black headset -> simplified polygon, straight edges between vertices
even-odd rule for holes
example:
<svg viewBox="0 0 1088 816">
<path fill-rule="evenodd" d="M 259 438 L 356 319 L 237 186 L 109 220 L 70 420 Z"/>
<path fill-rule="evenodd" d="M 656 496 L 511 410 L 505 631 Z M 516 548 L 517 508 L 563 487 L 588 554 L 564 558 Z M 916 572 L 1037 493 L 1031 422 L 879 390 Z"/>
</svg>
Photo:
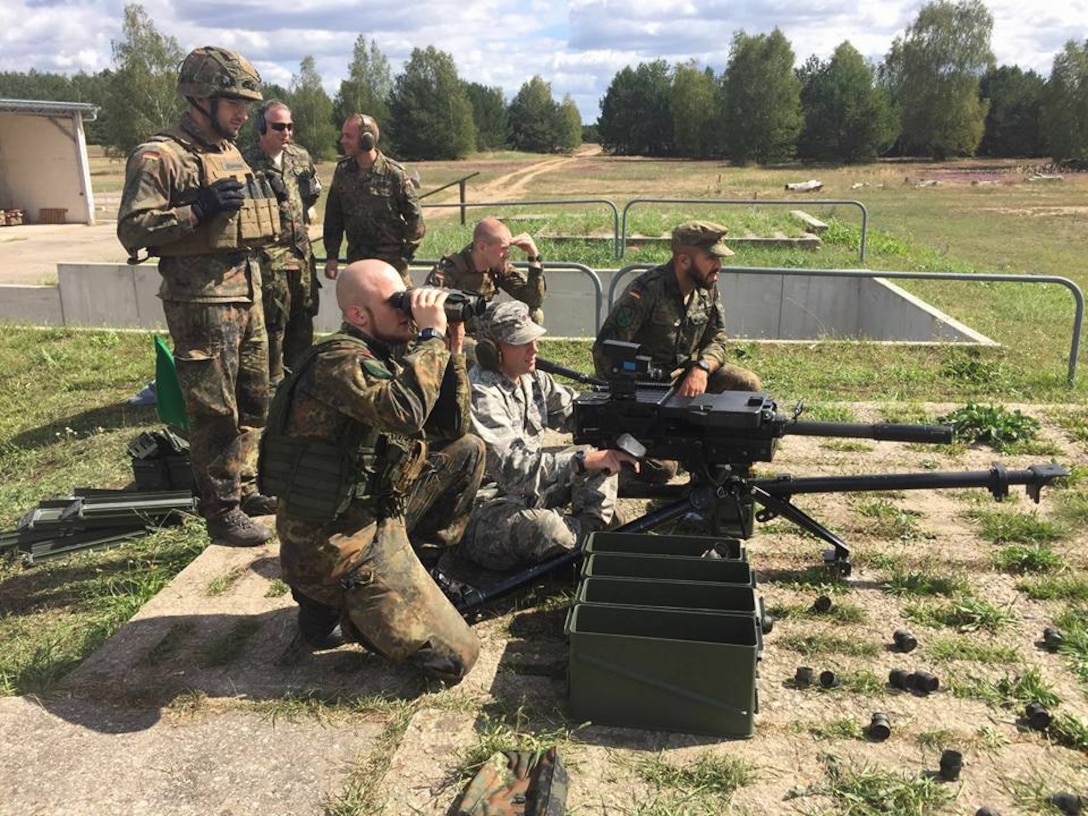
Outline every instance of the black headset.
<svg viewBox="0 0 1088 816">
<path fill-rule="evenodd" d="M 501 346 L 495 341 L 489 337 L 481 335 L 477 337 L 476 348 L 476 358 L 480 366 L 488 370 L 497 372 L 501 370 L 502 354 Z"/>
<path fill-rule="evenodd" d="M 277 99 L 273 99 L 263 103 L 258 109 L 256 113 L 255 124 L 255 128 L 260 135 L 266 135 L 268 128 L 266 117 L 267 111 L 274 107 L 281 106 L 286 107 L 285 103 Z"/>
<path fill-rule="evenodd" d="M 378 130 L 377 122 L 371 117 L 365 114 L 358 114 L 360 125 L 360 138 L 359 143 L 362 150 L 368 152 L 374 149 L 377 144 L 377 137 L 367 129 L 368 123 L 374 126 Z"/>
</svg>

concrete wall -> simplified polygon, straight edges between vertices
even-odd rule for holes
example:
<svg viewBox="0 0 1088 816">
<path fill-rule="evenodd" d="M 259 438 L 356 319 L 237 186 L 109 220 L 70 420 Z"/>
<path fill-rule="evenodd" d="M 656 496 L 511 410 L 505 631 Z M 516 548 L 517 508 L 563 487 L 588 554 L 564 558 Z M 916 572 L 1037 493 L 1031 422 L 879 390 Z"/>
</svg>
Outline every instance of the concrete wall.
<svg viewBox="0 0 1088 816">
<path fill-rule="evenodd" d="M 726 304 L 727 329 L 733 338 L 802 340 L 832 337 L 900 341 L 993 342 L 886 281 L 860 278 L 805 277 L 764 274 L 723 273 L 718 282 Z M 153 264 L 133 266 L 112 264 L 58 264 L 58 287 L 26 287 L 8 286 L 0 288 L 0 320 L 46 325 L 130 328 L 164 328 L 163 312 L 157 294 L 160 278 Z M 586 274 L 572 270 L 547 271 L 548 296 L 544 306 L 546 325 L 553 336 L 592 337 L 596 334 L 594 288 Z M 332 282 L 324 281 L 317 326 L 320 331 L 333 331 L 341 325 Z M 613 272 L 604 271 L 602 317 L 606 310 L 608 288 Z M 411 270 L 417 284 L 426 276 L 427 268 Z"/>
<path fill-rule="evenodd" d="M 66 222 L 94 224 L 94 212 L 81 114 L 51 117 L 3 111 L 0 115 L 0 209 L 18 208 L 26 210 L 27 221 L 38 222 L 41 208 L 62 208 L 67 210 Z"/>
</svg>

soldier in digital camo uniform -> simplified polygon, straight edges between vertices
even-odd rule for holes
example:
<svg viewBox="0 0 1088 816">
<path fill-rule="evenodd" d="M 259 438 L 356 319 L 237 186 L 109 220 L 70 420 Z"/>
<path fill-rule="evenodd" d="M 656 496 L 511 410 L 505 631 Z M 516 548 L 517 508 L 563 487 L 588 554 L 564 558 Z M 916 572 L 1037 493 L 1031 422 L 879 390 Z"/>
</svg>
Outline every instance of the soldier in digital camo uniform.
<svg viewBox="0 0 1088 816">
<path fill-rule="evenodd" d="M 624 463 L 637 470 L 639 462 L 629 455 L 617 450 L 572 449 L 554 453 L 545 449 L 545 429 L 569 431 L 577 392 L 535 368 L 538 338 L 546 331 L 531 320 L 524 302 L 491 303 L 482 319 L 477 350 L 478 364 L 471 369 L 473 429 L 487 447 L 487 476 L 496 482 L 500 496 L 475 510 L 458 553 L 483 567 L 494 570 L 508 570 L 538 562 L 573 547 L 589 533 L 604 528 L 613 518 L 617 489 L 617 475 Z"/>
<path fill-rule="evenodd" d="M 378 124 L 371 116 L 354 114 L 347 118 L 342 128 L 340 143 L 345 155 L 337 165 L 328 195 L 324 220 L 323 238 L 327 259 L 324 273 L 328 279 L 336 279 L 342 238 L 347 237 L 347 262 L 376 257 L 395 267 L 409 285 L 408 266 L 424 237 L 426 231 L 414 184 L 401 164 L 387 157 L 377 147 L 380 136 Z"/>
<path fill-rule="evenodd" d="M 210 45 L 193 50 L 179 67 L 178 90 L 190 106 L 177 125 L 159 132 L 129 155 L 117 229 L 118 237 L 135 260 L 141 248 L 158 257 L 162 283 L 159 294 L 174 347 L 177 375 L 185 401 L 190 430 L 190 456 L 201 509 L 212 537 L 237 546 L 254 546 L 271 538 L 271 531 L 248 518 L 274 512 L 274 500 L 256 493 L 255 474 L 258 439 L 266 418 L 269 394 L 267 339 L 261 303 L 261 273 L 253 250 L 277 237 L 279 221 L 274 192 L 254 176 L 233 141 L 248 116 L 247 105 L 261 99 L 259 74 L 242 55 Z"/>
<path fill-rule="evenodd" d="M 754 372 L 726 362 L 726 338 L 724 309 L 717 288 L 717 281 L 723 258 L 733 254 L 723 241 L 728 229 L 712 222 L 696 221 L 678 225 L 672 232 L 672 257 L 669 262 L 644 273 L 633 281 L 614 305 L 599 332 L 593 347 L 594 364 L 598 376 L 608 378 L 611 365 L 602 345 L 607 339 L 638 343 L 651 358 L 654 366 L 672 373 L 678 396 L 696 396 L 706 392 L 741 391 L 762 392 L 761 380 Z M 650 483 L 666 483 L 677 472 L 677 462 L 645 459 L 639 481 Z"/>
<path fill-rule="evenodd" d="M 427 276 L 427 285 L 438 286 L 478 292 L 486 301 L 491 301 L 500 290 L 527 304 L 534 323 L 543 324 L 542 304 L 544 300 L 546 289 L 541 256 L 532 237 L 526 232 L 513 237 L 508 227 L 496 218 L 490 217 L 479 220 L 474 229 L 472 242 L 458 253 L 444 256 Z M 529 266 L 525 273 L 509 262 L 511 246 L 525 253 Z M 475 334 L 477 323 L 473 321 L 467 325 L 468 334 Z"/>
<path fill-rule="evenodd" d="M 409 295 L 414 322 L 389 299 L 406 287 L 395 269 L 380 260 L 366 260 L 349 265 L 339 276 L 336 295 L 345 321 L 341 332 L 317 344 L 278 390 L 261 444 L 261 483 L 281 498 L 277 519 L 283 575 L 299 605 L 300 634 L 315 648 L 334 647 L 348 637 L 396 662 L 407 662 L 440 679 L 457 682 L 472 668 L 478 653 L 477 637 L 437 586 L 413 550 L 413 545 L 451 546 L 461 538 L 483 474 L 483 443 L 470 433 L 469 386 L 462 350 L 463 324 L 448 324 L 442 305 L 448 293 L 438 289 L 413 289 Z M 452 441 L 428 457 L 424 433 Z M 407 343 L 408 351 L 394 360 L 393 349 Z"/>
<path fill-rule="evenodd" d="M 263 303 L 269 342 L 269 362 L 270 380 L 273 387 L 284 378 L 284 367 L 293 368 L 314 340 L 313 319 L 318 310 L 320 285 L 316 279 L 316 264 L 308 232 L 313 207 L 322 191 L 313 162 L 307 150 L 292 142 L 294 126 L 291 110 L 282 101 L 272 100 L 263 104 L 257 112 L 255 126 L 259 139 L 244 155 L 249 165 L 256 171 L 264 173 L 278 198 L 281 221 L 280 240 L 262 249 Z"/>
</svg>

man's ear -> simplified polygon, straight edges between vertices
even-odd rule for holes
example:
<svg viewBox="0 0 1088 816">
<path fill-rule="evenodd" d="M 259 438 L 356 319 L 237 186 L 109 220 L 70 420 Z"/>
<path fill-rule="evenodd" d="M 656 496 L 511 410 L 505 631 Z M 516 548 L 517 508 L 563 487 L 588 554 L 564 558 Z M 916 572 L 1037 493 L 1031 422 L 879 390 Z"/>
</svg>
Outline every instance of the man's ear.
<svg viewBox="0 0 1088 816">
<path fill-rule="evenodd" d="M 358 305 L 352 305 L 348 307 L 348 316 L 352 324 L 361 329 L 366 329 L 370 327 L 370 314 L 368 310 Z"/>
<path fill-rule="evenodd" d="M 685 252 L 679 252 L 676 257 L 675 265 L 683 271 L 687 271 L 690 267 L 692 263 L 691 255 Z"/>
</svg>

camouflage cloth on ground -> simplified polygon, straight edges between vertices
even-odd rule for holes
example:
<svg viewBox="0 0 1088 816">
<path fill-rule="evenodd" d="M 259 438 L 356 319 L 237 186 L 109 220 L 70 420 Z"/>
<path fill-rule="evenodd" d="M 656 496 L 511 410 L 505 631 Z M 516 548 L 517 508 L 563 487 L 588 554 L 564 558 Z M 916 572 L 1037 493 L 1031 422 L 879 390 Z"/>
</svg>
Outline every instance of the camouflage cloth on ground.
<svg viewBox="0 0 1088 816">
<path fill-rule="evenodd" d="M 379 151 L 375 164 L 366 171 L 361 170 L 353 157 L 342 159 L 337 165 L 328 195 L 324 220 L 323 236 L 326 253 L 329 258 L 338 257 L 343 237 L 347 238 L 347 259 L 349 263 L 361 259 L 378 258 L 394 266 L 404 275 L 407 269 L 407 260 L 413 257 L 426 231 L 415 188 L 404 167 Z"/>
<path fill-rule="evenodd" d="M 474 430 L 487 446 L 487 476 L 496 482 L 500 496 L 475 510 L 458 552 L 487 569 L 505 570 L 540 561 L 559 551 L 574 548 L 580 536 L 608 525 L 614 511 L 618 479 L 601 472 L 579 474 L 574 471 L 574 448 L 556 453 L 544 450 L 544 429 L 569 431 L 576 392 L 538 371 L 520 376 L 515 383 L 501 373 L 475 366 L 470 373 L 472 384 L 472 414 Z"/>
<path fill-rule="evenodd" d="M 246 251 L 232 250 L 204 254 L 161 257 L 158 267 L 163 279 L 160 295 L 174 347 L 176 366 L 190 424 L 190 454 L 203 516 L 212 517 L 239 503 L 243 495 L 255 491 L 256 442 L 266 417 L 269 390 L 266 331 L 260 302 L 261 270 Z M 117 228 L 120 240 L 127 249 L 162 247 L 191 239 L 198 226 L 192 208 L 202 184 L 202 163 L 195 151 L 229 155 L 238 154 L 232 142 L 208 143 L 189 114 L 184 114 L 177 130 L 185 134 L 186 145 L 167 137 L 139 146 L 129 157 Z"/>
<path fill-rule="evenodd" d="M 275 243 L 262 248 L 263 303 L 269 340 L 269 363 L 271 383 L 276 384 L 284 378 L 284 367 L 294 368 L 303 353 L 313 343 L 313 317 L 318 313 L 320 284 L 316 277 L 316 262 L 308 234 L 309 222 L 308 211 L 316 199 L 312 194 L 309 201 L 304 200 L 303 189 L 313 190 L 316 171 L 312 160 L 305 148 L 287 143 L 282 152 L 280 166 L 256 144 L 244 154 L 246 160 L 255 171 L 279 176 L 288 197 L 279 203 L 281 222 L 281 238 Z"/>
<path fill-rule="evenodd" d="M 644 273 L 632 282 L 615 304 L 600 330 L 593 347 L 594 365 L 599 377 L 608 377 L 609 362 L 602 345 L 608 339 L 639 343 L 655 365 L 668 373 L 704 358 L 720 366 L 712 376 L 708 391 L 717 392 L 728 390 L 761 391 L 760 378 L 745 369 L 726 362 L 726 341 L 724 309 L 716 287 L 706 290 L 696 288 L 685 306 L 672 261 Z"/>
<path fill-rule="evenodd" d="M 554 747 L 544 751 L 531 752 L 525 751 L 496 752 L 482 766 L 461 795 L 455 810 L 455 816 L 564 816 L 570 778 Z"/>
<path fill-rule="evenodd" d="M 483 471 L 482 443 L 464 432 L 470 426 L 468 384 L 462 355 L 451 355 L 437 338 L 411 345 L 406 355 L 394 361 L 391 350 L 345 327 L 361 343 L 326 343 L 300 373 L 288 419 L 288 436 L 335 443 L 358 436 L 359 427 L 420 439 L 425 431 L 454 441 L 431 456 L 406 500 L 406 512 L 382 518 L 368 497 L 356 495 L 343 513 L 325 524 L 292 516 L 290 505 L 282 502 L 277 517 L 284 581 L 311 599 L 341 611 L 344 632 L 394 661 L 408 661 L 443 679 L 458 680 L 472 668 L 479 650 L 475 635 L 434 583 L 414 553 L 408 535 L 434 545 L 449 546 L 461 535 Z"/>
<path fill-rule="evenodd" d="M 472 258 L 472 243 L 459 252 L 443 257 L 431 271 L 425 281 L 426 285 L 473 291 L 477 292 L 489 303 L 501 290 L 529 306 L 531 318 L 538 324 L 543 325 L 542 304 L 545 298 L 546 286 L 542 267 L 531 267 L 524 271 L 509 263 L 503 268 L 475 269 Z M 476 334 L 479 328 L 479 318 L 474 318 L 466 323 L 466 331 L 470 334 Z"/>
</svg>

